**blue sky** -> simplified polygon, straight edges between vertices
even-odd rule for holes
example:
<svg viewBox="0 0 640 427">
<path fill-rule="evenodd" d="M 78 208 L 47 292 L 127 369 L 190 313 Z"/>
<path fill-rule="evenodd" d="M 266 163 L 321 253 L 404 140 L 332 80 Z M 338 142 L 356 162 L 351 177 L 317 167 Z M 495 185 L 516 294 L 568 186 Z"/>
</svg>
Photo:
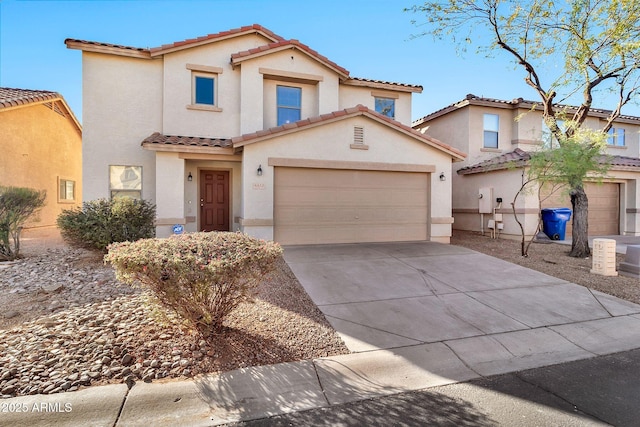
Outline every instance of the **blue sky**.
<svg viewBox="0 0 640 427">
<path fill-rule="evenodd" d="M 463 98 L 469 93 L 481 96 L 503 99 L 523 98 L 537 100 L 537 94 L 523 82 L 523 73 L 515 68 L 504 54 L 488 59 L 471 51 L 463 56 L 458 55 L 453 44 L 446 42 L 436 42 L 429 37 L 411 38 L 421 30 L 410 22 L 421 17 L 402 10 L 420 1 L 390 0 L 273 0 L 127 1 L 54 1 L 0 0 L 0 86 L 57 91 L 62 94 L 78 118 L 82 119 L 82 68 L 80 51 L 67 49 L 63 40 L 71 38 L 141 47 L 156 47 L 164 44 L 257 23 L 287 39 L 295 38 L 350 71 L 350 76 L 421 85 L 424 93 L 414 94 L 413 119 L 421 117 Z M 640 115 L 640 109 L 627 108 L 622 113 Z M 596 107 L 611 108 L 609 104 Z"/>
</svg>

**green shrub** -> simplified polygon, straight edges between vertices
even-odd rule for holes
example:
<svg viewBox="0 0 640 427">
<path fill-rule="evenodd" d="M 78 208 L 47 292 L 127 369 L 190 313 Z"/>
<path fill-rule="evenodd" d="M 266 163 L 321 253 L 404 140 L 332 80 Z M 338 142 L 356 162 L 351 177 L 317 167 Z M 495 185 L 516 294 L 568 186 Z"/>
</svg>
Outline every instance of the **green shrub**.
<svg viewBox="0 0 640 427">
<path fill-rule="evenodd" d="M 244 301 L 250 300 L 251 292 L 265 274 L 273 270 L 275 263 L 282 254 L 282 249 L 277 243 L 258 240 L 242 233 L 226 232 L 196 233 L 173 236 L 166 239 L 145 239 L 130 243 L 117 243 L 109 246 L 109 251 L 105 258 L 115 269 L 119 280 L 132 285 L 138 285 L 151 291 L 157 301 L 177 314 L 205 337 L 220 331 L 225 316 Z"/>
<path fill-rule="evenodd" d="M 128 198 L 117 198 L 111 200 L 101 199 L 85 202 L 82 207 L 64 211 L 57 217 L 57 224 L 65 241 L 74 246 L 105 251 L 108 245 L 115 242 L 133 241 L 143 238 L 153 237 L 155 233 L 155 205 L 147 201 Z"/>
<path fill-rule="evenodd" d="M 44 206 L 46 197 L 46 190 L 39 191 L 31 188 L 11 187 L 0 187 L 0 260 L 11 260 L 15 259 L 19 256 L 20 246 L 20 235 L 23 225 L 29 217 L 35 213 Z"/>
</svg>

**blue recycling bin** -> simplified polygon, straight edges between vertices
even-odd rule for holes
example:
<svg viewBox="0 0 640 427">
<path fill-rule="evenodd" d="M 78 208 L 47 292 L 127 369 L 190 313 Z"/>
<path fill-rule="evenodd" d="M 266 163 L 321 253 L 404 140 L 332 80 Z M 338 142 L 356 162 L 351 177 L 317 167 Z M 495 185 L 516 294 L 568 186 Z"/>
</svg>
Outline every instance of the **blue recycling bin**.
<svg viewBox="0 0 640 427">
<path fill-rule="evenodd" d="M 570 220 L 572 212 L 570 208 L 544 208 L 541 212 L 544 233 L 552 240 L 565 240 L 566 224 Z"/>
</svg>

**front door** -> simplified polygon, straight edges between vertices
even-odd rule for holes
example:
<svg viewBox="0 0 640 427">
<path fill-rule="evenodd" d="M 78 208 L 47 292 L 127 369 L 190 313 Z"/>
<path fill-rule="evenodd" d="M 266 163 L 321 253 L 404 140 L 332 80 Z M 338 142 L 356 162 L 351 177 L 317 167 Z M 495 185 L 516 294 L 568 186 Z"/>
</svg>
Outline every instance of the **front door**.
<svg viewBox="0 0 640 427">
<path fill-rule="evenodd" d="M 204 170 L 200 172 L 200 231 L 229 231 L 229 171 L 208 171 Z"/>
</svg>

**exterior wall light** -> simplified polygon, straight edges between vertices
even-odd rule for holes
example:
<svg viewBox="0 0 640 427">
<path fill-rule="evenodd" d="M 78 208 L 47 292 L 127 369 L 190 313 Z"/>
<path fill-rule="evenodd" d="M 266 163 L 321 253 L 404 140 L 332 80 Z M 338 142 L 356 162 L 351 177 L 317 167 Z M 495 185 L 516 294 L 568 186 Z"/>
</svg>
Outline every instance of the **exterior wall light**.
<svg viewBox="0 0 640 427">
<path fill-rule="evenodd" d="M 446 181 L 446 177 L 444 173 L 445 172 L 441 172 L 441 174 L 439 176 L 440 181 Z"/>
<path fill-rule="evenodd" d="M 261 165 L 259 165 L 259 167 L 257 169 L 257 174 L 258 176 L 262 176 L 263 172 Z"/>
<path fill-rule="evenodd" d="M 189 182 L 193 181 L 193 177 L 191 172 L 189 172 L 187 179 Z"/>
</svg>

